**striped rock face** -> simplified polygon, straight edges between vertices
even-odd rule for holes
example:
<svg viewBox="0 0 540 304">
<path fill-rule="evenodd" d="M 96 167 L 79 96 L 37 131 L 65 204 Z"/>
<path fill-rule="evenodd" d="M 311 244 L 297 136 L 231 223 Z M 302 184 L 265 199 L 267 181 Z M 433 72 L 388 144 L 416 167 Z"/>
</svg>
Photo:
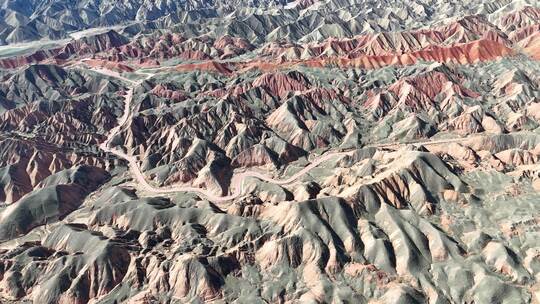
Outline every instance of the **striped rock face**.
<svg viewBox="0 0 540 304">
<path fill-rule="evenodd" d="M 540 6 L 536 0 L 296 0 L 119 0 L 0 0 L 0 303 L 540 303 Z"/>
</svg>

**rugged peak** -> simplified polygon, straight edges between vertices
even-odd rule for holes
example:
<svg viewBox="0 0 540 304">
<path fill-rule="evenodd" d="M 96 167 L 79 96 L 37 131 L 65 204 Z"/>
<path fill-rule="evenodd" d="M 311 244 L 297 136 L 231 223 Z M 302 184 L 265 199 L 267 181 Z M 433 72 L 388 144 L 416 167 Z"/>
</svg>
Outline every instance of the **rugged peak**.
<svg viewBox="0 0 540 304">
<path fill-rule="evenodd" d="M 540 187 L 540 52 L 540 9 L 534 0 L 405 0 L 106 0 L 0 0 L 0 303 L 430 303 L 539 303 L 540 260 L 538 191 Z"/>
</svg>

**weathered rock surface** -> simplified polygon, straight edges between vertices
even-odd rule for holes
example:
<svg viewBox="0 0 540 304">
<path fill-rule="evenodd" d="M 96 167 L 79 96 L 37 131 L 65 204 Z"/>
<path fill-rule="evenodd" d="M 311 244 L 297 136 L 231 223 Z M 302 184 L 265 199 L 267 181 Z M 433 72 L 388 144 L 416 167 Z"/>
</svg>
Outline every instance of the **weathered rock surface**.
<svg viewBox="0 0 540 304">
<path fill-rule="evenodd" d="M 459 1 L 341 0 L 250 0 L 182 1 L 0 0 L 0 303 L 504 303 L 536 303 L 540 301 L 540 163 L 540 35 L 540 7 L 532 0 Z"/>
</svg>

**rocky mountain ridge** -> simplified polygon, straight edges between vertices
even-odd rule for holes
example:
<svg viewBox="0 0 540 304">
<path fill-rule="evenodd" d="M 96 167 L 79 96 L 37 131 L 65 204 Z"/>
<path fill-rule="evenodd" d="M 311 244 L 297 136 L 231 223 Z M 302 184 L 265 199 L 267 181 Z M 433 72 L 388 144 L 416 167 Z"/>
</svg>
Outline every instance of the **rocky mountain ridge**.
<svg viewBox="0 0 540 304">
<path fill-rule="evenodd" d="M 540 7 L 533 1 L 346 0 L 300 1 L 38 1 L 0 0 L 0 89 L 0 303 L 537 303 L 540 299 L 539 189 L 540 185 L 540 78 L 539 45 Z"/>
</svg>

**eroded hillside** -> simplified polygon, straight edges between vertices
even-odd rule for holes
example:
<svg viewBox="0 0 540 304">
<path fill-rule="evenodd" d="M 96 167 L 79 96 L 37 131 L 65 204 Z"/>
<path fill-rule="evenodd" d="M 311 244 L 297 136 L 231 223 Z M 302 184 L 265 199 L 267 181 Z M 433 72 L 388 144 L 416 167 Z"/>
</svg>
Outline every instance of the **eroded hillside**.
<svg viewBox="0 0 540 304">
<path fill-rule="evenodd" d="M 0 1 L 0 123 L 0 303 L 538 303 L 540 299 L 540 47 L 540 7 L 533 1 L 366 1 L 362 0 L 234 1 Z"/>
</svg>

